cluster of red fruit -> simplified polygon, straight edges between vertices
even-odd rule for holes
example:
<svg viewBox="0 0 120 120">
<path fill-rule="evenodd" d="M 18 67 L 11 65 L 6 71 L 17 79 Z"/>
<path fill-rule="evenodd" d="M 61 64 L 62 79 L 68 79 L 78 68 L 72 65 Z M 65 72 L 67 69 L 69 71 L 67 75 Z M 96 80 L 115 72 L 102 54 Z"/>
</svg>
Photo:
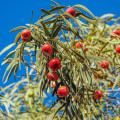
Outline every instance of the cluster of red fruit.
<svg viewBox="0 0 120 120">
<path fill-rule="evenodd" d="M 56 72 L 59 68 L 60 70 L 61 64 L 60 60 L 56 59 L 58 58 L 52 58 L 54 59 L 50 60 L 49 65 L 49 67 L 52 71 L 52 73 L 49 72 L 48 74 L 48 78 L 50 81 L 54 81 L 55 82 L 51 84 L 53 85 L 51 86 L 56 87 L 55 81 L 57 81 L 59 77 L 58 73 Z M 69 93 L 69 89 L 65 86 L 62 86 L 58 88 L 57 93 L 59 96 L 59 97 L 63 98 L 66 97 Z M 27 42 L 29 41 L 31 37 L 31 33 L 29 29 L 26 29 L 22 31 L 21 36 L 22 41 Z M 42 51 L 49 54 L 52 54 L 53 50 L 52 46 L 48 44 L 44 44 L 42 47 Z M 76 48 L 80 49 L 78 48 L 83 48 L 84 52 L 88 51 L 88 48 L 84 48 L 89 45 L 86 44 L 81 42 L 78 42 L 75 44 Z M 103 69 L 107 69 L 109 66 L 109 62 L 107 60 L 103 60 L 103 62 L 99 62 L 99 64 Z M 100 90 L 96 90 L 98 91 L 94 92 L 94 98 L 97 99 L 101 99 L 102 95 L 103 96 L 101 91 Z M 67 9 L 66 12 L 67 13 L 71 14 L 74 18 L 76 15 L 75 11 L 74 9 L 70 7 L 70 8 Z M 114 34 L 119 35 L 120 37 L 120 31 L 118 30 L 112 30 L 111 33 Z M 116 48 L 116 52 L 119 53 L 120 53 L 120 46 L 119 44 Z M 111 34 L 111 38 L 116 38 L 116 36 L 112 35 Z M 68 15 L 67 18 L 69 19 Z"/>
<path fill-rule="evenodd" d="M 79 48 L 77 49 L 82 48 L 85 50 L 84 51 L 84 52 L 88 51 L 88 48 L 84 48 L 86 49 L 83 48 L 86 46 L 88 46 L 88 45 L 79 41 L 75 43 L 76 48 Z"/>
<path fill-rule="evenodd" d="M 61 63 L 59 59 L 55 58 L 54 57 L 51 61 L 50 59 L 49 66 L 49 67 L 52 71 L 52 73 L 49 72 L 48 74 L 48 78 L 50 81 L 57 81 L 59 77 L 58 73 L 56 72 L 59 68 L 60 70 L 61 64 Z M 60 86 L 57 91 L 57 93 L 59 96 L 59 97 L 63 98 L 67 96 L 69 93 L 69 89 L 65 86 Z M 42 47 L 42 52 L 45 52 L 49 54 L 52 54 L 53 50 L 52 46 L 48 44 L 44 44 Z M 53 85 L 53 87 L 57 87 L 56 86 L 55 82 L 51 85 Z"/>
<path fill-rule="evenodd" d="M 120 31 L 116 29 L 115 29 L 111 31 L 111 33 L 116 35 L 120 36 Z M 120 53 L 120 45 L 116 46 L 116 52 L 119 53 Z M 116 36 L 112 35 L 111 34 L 111 38 L 116 38 Z"/>
</svg>

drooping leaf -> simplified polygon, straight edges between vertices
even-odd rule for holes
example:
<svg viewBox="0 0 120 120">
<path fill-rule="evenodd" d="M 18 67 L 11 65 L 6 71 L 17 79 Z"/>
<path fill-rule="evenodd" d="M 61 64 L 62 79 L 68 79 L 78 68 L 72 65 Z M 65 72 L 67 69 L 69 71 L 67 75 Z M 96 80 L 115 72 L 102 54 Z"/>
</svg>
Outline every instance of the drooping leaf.
<svg viewBox="0 0 120 120">
<path fill-rule="evenodd" d="M 11 30 L 10 32 L 12 32 L 23 29 L 27 29 L 28 28 L 24 26 L 20 26 L 18 27 L 17 27 Z"/>
<path fill-rule="evenodd" d="M 109 18 L 113 17 L 112 18 L 116 15 L 112 14 L 105 14 L 101 16 L 101 19 Z"/>
<path fill-rule="evenodd" d="M 79 8 L 87 12 L 94 18 L 97 18 L 95 16 L 89 9 L 82 5 L 78 4 L 78 5 L 71 6 L 74 7 Z"/>
<path fill-rule="evenodd" d="M 42 24 L 45 34 L 47 35 L 45 36 L 50 36 L 50 32 L 49 31 L 43 22 L 40 23 Z"/>
<path fill-rule="evenodd" d="M 9 73 L 8 73 L 7 77 L 4 82 L 5 83 L 8 81 L 14 70 L 16 66 L 16 64 L 14 64 L 11 68 Z"/>
<path fill-rule="evenodd" d="M 51 15 L 47 15 L 46 17 L 40 19 L 35 23 L 36 25 L 42 22 L 43 21 L 47 20 L 56 16 L 58 14 L 49 14 Z"/>
<path fill-rule="evenodd" d="M 7 55 L 5 59 L 7 59 L 11 57 L 16 51 L 14 50 L 12 51 Z"/>
<path fill-rule="evenodd" d="M 120 80 L 120 74 L 119 74 L 116 79 L 113 85 L 112 90 L 114 90 L 114 89 Z"/>
<path fill-rule="evenodd" d="M 5 52 L 15 45 L 13 42 L 12 44 L 11 44 L 6 47 L 0 52 L 0 56 Z"/>
<path fill-rule="evenodd" d="M 12 61 L 11 62 L 6 69 L 6 70 L 3 77 L 2 81 L 3 81 L 6 75 L 6 74 L 11 67 L 15 64 L 14 60 Z"/>
</svg>

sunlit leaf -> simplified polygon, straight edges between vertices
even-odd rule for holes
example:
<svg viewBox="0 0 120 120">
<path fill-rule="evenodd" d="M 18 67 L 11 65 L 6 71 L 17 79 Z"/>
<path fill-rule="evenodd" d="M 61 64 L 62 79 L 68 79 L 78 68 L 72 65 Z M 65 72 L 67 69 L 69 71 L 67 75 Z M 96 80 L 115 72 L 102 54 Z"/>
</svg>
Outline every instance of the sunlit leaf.
<svg viewBox="0 0 120 120">
<path fill-rule="evenodd" d="M 12 44 L 11 44 L 6 47 L 0 52 L 0 56 L 5 52 L 15 45 L 13 42 Z"/>
</svg>

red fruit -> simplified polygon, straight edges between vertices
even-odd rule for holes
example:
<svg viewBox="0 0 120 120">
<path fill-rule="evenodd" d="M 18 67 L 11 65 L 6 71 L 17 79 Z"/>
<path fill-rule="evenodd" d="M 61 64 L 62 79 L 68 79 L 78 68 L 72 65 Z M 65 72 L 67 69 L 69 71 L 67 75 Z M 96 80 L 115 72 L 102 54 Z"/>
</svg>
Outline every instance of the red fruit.
<svg viewBox="0 0 120 120">
<path fill-rule="evenodd" d="M 103 62 L 99 62 L 99 64 L 103 69 L 107 69 L 109 66 L 109 62 L 107 60 L 103 60 Z"/>
<path fill-rule="evenodd" d="M 97 79 L 99 78 L 98 75 L 94 75 L 94 78 Z"/>
<path fill-rule="evenodd" d="M 85 46 L 89 46 L 87 44 L 80 42 L 78 42 L 75 44 L 76 48 L 80 48 Z M 87 48 L 85 48 L 84 51 L 85 52 L 89 49 Z"/>
<path fill-rule="evenodd" d="M 31 37 L 31 33 L 30 30 L 26 29 L 22 31 L 21 34 L 22 38 L 25 39 L 29 39 Z"/>
<path fill-rule="evenodd" d="M 42 47 L 42 51 L 47 53 L 50 54 L 51 54 L 53 50 L 52 46 L 48 44 L 44 44 Z"/>
<path fill-rule="evenodd" d="M 94 78 L 97 79 L 102 77 L 102 73 L 100 71 L 96 71 L 96 74 L 94 74 Z"/>
<path fill-rule="evenodd" d="M 58 73 L 56 72 L 52 72 L 52 75 L 49 71 L 48 75 L 48 79 L 51 81 L 57 81 L 58 77 Z"/>
<path fill-rule="evenodd" d="M 116 52 L 119 53 L 120 53 L 120 46 L 119 44 L 116 48 Z"/>
<path fill-rule="evenodd" d="M 31 38 L 27 39 L 23 39 L 25 38 L 21 36 L 22 41 L 24 42 L 28 42 L 30 39 Z"/>
<path fill-rule="evenodd" d="M 51 86 L 55 88 L 56 87 L 56 83 L 54 81 L 53 83 L 52 81 Z"/>
<path fill-rule="evenodd" d="M 49 65 L 50 69 L 55 70 L 56 70 L 60 69 L 61 65 L 61 64 L 60 60 L 59 60 L 55 58 L 51 60 L 50 59 Z"/>
<path fill-rule="evenodd" d="M 67 96 L 69 94 L 69 90 L 66 86 L 62 86 L 58 88 L 57 93 L 59 96 L 59 97 L 63 98 Z"/>
<path fill-rule="evenodd" d="M 83 47 L 83 43 L 82 42 L 78 42 L 76 43 L 75 44 L 76 48 L 80 48 Z"/>
<path fill-rule="evenodd" d="M 70 7 L 70 8 L 67 9 L 66 12 L 67 13 L 71 14 L 74 18 L 76 14 L 74 9 Z M 69 18 L 68 15 L 67 18 Z"/>
<path fill-rule="evenodd" d="M 102 98 L 103 95 L 101 91 L 99 90 L 97 90 L 94 94 L 94 99 L 98 99 L 98 100 Z"/>
<path fill-rule="evenodd" d="M 120 35 L 120 31 L 115 29 L 110 32 L 117 35 Z M 112 35 L 111 34 L 111 38 L 116 38 L 116 36 Z"/>
<path fill-rule="evenodd" d="M 84 51 L 85 52 L 89 49 L 87 48 L 85 48 Z M 85 45 L 85 43 L 83 43 L 83 48 Z M 86 46 L 88 46 L 87 43 Z"/>
</svg>

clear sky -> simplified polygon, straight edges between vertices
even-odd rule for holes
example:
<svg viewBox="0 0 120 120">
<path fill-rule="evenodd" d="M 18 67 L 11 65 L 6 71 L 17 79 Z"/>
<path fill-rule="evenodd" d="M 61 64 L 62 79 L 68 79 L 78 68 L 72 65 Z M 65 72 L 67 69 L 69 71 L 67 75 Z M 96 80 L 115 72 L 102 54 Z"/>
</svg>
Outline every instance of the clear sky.
<svg viewBox="0 0 120 120">
<path fill-rule="evenodd" d="M 36 22 L 42 14 L 43 13 L 38 10 L 42 8 L 48 10 L 50 9 L 50 5 L 53 4 L 50 0 L 1 0 L 0 3 L 0 41 L 1 41 L 0 46 L 0 51 L 5 47 L 13 42 L 17 33 L 18 32 L 10 33 L 9 31 L 14 28 L 18 26 L 23 26 L 27 23 L 30 23 L 32 11 L 33 9 L 33 21 L 32 23 Z M 116 15 L 118 17 L 120 17 L 120 0 L 115 0 L 117 1 L 111 0 L 54 0 L 61 5 L 70 6 L 68 5 L 72 6 L 76 4 L 81 4 L 85 6 L 92 11 L 94 15 L 99 17 L 107 13 L 112 13 Z M 6 68 L 6 65 L 2 66 L 0 64 L 0 87 L 1 85 L 3 86 L 1 81 Z M 1 56 L 0 57 L 0 63 L 2 62 L 4 57 L 5 57 L 8 52 L 4 52 L 6 53 Z M 4 85 L 4 86 L 8 84 L 12 81 L 13 81 L 14 77 L 11 77 L 8 83 Z"/>
</svg>

